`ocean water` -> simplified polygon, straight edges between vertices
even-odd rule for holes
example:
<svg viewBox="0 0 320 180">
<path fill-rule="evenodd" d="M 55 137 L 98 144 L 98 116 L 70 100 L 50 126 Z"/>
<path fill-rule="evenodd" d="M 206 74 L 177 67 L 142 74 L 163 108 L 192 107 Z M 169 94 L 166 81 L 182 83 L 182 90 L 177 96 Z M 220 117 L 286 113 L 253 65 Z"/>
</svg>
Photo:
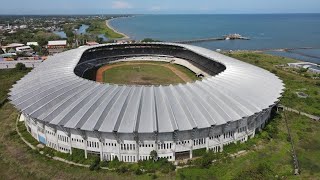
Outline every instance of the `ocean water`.
<svg viewBox="0 0 320 180">
<path fill-rule="evenodd" d="M 121 18 L 115 19 L 110 22 L 113 27 L 135 39 L 139 40 L 146 38 L 151 38 L 163 41 L 175 41 L 197 39 L 201 38 L 220 37 L 227 34 L 233 33 L 237 33 L 250 38 L 250 40 L 218 41 L 194 43 L 192 44 L 211 49 L 236 50 L 255 50 L 268 49 L 291 48 L 312 47 L 317 49 L 312 51 L 306 50 L 300 50 L 307 54 L 310 53 L 317 56 L 315 61 L 320 64 L 320 14 L 271 14 L 267 15 L 140 15 L 128 18 Z M 297 53 L 301 56 L 302 52 Z M 295 54 L 293 52 L 289 54 Z"/>
</svg>

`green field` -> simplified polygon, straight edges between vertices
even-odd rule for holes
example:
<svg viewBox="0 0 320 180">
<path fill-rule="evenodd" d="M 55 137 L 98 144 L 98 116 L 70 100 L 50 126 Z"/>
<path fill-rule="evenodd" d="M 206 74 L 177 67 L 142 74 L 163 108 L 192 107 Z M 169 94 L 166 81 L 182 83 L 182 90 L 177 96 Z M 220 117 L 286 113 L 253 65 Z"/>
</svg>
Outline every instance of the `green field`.
<svg viewBox="0 0 320 180">
<path fill-rule="evenodd" d="M 96 35 L 103 34 L 107 37 L 111 39 L 121 38 L 125 37 L 123 35 L 118 33 L 114 31 L 106 25 L 106 21 L 104 20 L 93 20 L 95 21 L 90 21 L 88 25 L 90 25 L 90 26 L 87 30 L 89 33 L 96 34 Z"/>
<path fill-rule="evenodd" d="M 186 68 L 178 65 L 166 63 L 154 62 L 137 62 L 133 63 L 119 63 L 107 65 L 112 67 L 103 73 L 103 81 L 107 83 L 119 84 L 123 84 L 154 85 L 167 85 L 172 84 L 185 83 L 185 81 L 177 75 L 177 74 L 167 67 L 163 66 L 164 65 L 170 66 L 170 67 L 175 69 L 186 76 L 190 80 L 188 81 L 193 81 L 197 79 L 197 78 L 193 72 Z M 153 64 L 146 64 L 151 63 Z"/>
</svg>

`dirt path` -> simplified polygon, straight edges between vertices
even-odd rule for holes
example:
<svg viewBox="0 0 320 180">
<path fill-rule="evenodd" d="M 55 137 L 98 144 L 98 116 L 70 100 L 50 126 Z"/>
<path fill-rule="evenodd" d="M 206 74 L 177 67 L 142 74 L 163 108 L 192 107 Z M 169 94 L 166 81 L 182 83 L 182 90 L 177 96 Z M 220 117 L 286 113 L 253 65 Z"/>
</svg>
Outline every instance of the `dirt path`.
<svg viewBox="0 0 320 180">
<path fill-rule="evenodd" d="M 138 63 L 126 62 L 122 64 L 108 65 L 106 65 L 98 69 L 96 75 L 96 81 L 99 82 L 104 82 L 103 79 L 103 73 L 107 70 L 116 67 L 126 65 L 136 65 L 143 64 L 156 65 L 165 67 L 169 69 L 181 79 L 185 82 L 192 82 L 192 79 L 182 72 L 169 64 L 159 64 L 147 62 L 145 63 Z"/>
<path fill-rule="evenodd" d="M 184 73 L 172 66 L 169 65 L 171 64 L 164 64 L 166 65 L 161 65 L 165 67 L 166 67 L 172 71 L 174 73 L 185 82 L 188 83 L 186 82 L 190 82 L 193 80 Z"/>
</svg>

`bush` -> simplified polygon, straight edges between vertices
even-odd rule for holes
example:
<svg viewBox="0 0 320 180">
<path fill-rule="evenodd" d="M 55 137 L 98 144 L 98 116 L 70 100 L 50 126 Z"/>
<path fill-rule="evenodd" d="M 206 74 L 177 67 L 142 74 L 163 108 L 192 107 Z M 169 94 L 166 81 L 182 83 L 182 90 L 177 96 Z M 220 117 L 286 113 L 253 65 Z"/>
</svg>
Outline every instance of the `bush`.
<svg viewBox="0 0 320 180">
<path fill-rule="evenodd" d="M 141 40 L 141 42 L 161 42 L 161 41 L 149 38 L 144 38 L 146 39 Z"/>
<path fill-rule="evenodd" d="M 193 150 L 192 155 L 193 153 L 193 157 L 198 157 L 204 155 L 206 152 L 206 148 L 203 148 L 199 149 Z"/>
<path fill-rule="evenodd" d="M 140 170 L 142 169 L 137 169 L 134 171 L 136 175 L 142 175 L 144 173 Z"/>
<path fill-rule="evenodd" d="M 274 74 L 277 74 L 277 70 L 273 69 L 270 71 Z"/>
<path fill-rule="evenodd" d="M 149 173 L 153 173 L 157 171 L 159 171 L 163 173 L 168 173 L 175 170 L 176 167 L 170 162 L 165 158 L 159 158 L 158 161 L 153 162 L 155 161 L 151 160 L 140 161 L 139 160 L 138 165 L 140 168 L 145 170 L 145 172 Z"/>
<path fill-rule="evenodd" d="M 117 168 L 116 167 L 116 172 L 119 173 L 125 173 L 129 171 L 129 169 L 125 166 L 127 165 L 123 164 L 122 165 Z"/>
<path fill-rule="evenodd" d="M 212 158 L 208 158 L 207 156 L 204 156 L 200 158 L 195 160 L 194 162 L 196 166 L 197 166 L 201 168 L 208 168 L 211 164 L 213 160 Z"/>
<path fill-rule="evenodd" d="M 97 157 L 90 166 L 89 168 L 91 171 L 95 170 L 99 170 L 100 168 L 100 158 Z"/>
<path fill-rule="evenodd" d="M 261 163 L 254 167 L 249 167 L 249 168 L 242 171 L 237 175 L 234 177 L 236 177 L 235 179 L 243 180 L 244 179 L 274 179 L 275 175 L 273 171 L 271 169 L 269 164 L 265 163 Z"/>
<path fill-rule="evenodd" d="M 153 173 L 151 176 L 151 179 L 156 179 L 157 177 L 157 175 Z"/>
<path fill-rule="evenodd" d="M 108 167 L 108 164 L 109 162 L 105 160 L 100 162 L 100 167 Z"/>
<path fill-rule="evenodd" d="M 116 155 L 115 158 L 111 161 L 108 163 L 108 167 L 111 168 L 115 168 L 115 169 L 122 165 L 123 163 L 124 162 L 120 162 L 117 157 Z"/>
<path fill-rule="evenodd" d="M 54 150 L 52 148 L 46 147 L 43 149 L 44 154 L 47 154 L 52 157 L 54 156 Z"/>
<path fill-rule="evenodd" d="M 16 70 L 26 70 L 27 69 L 25 65 L 26 64 L 21 63 L 17 63 L 15 67 Z"/>
<path fill-rule="evenodd" d="M 158 158 L 158 155 L 156 151 L 154 150 L 150 152 L 150 156 L 155 162 Z"/>
</svg>

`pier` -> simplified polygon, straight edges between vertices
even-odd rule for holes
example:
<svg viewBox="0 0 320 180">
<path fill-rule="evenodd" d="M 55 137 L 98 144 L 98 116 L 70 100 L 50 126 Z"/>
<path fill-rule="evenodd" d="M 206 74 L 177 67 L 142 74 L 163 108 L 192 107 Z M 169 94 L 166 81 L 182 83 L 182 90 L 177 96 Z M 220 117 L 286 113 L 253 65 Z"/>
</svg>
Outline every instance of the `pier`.
<svg viewBox="0 0 320 180">
<path fill-rule="evenodd" d="M 204 38 L 198 39 L 186 40 L 178 41 L 174 41 L 174 43 L 179 43 L 184 44 L 193 43 L 202 42 L 215 41 L 232 40 L 250 40 L 250 38 L 241 36 L 240 34 L 228 34 L 230 35 L 225 35 L 221 37 Z"/>
</svg>

